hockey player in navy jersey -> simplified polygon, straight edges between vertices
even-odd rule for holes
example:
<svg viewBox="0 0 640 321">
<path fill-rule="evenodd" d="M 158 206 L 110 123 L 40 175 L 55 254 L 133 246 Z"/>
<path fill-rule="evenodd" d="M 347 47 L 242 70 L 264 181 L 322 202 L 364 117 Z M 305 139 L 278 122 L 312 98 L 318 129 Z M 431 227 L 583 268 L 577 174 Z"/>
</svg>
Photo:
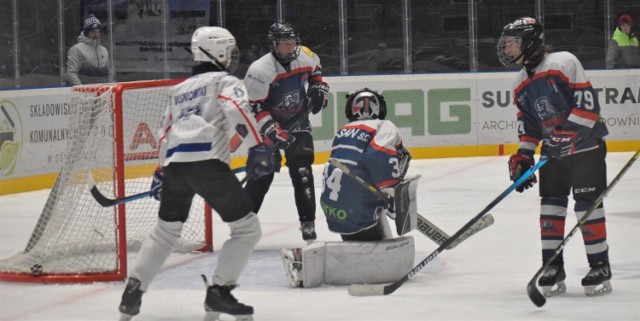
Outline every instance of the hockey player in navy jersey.
<svg viewBox="0 0 640 321">
<path fill-rule="evenodd" d="M 323 81 L 319 57 L 307 47 L 301 45 L 300 37 L 292 25 L 287 23 L 275 23 L 269 28 L 268 39 L 272 50 L 250 65 L 244 80 L 252 107 L 262 135 L 275 144 L 278 148 L 275 153 L 276 172 L 280 170 L 281 156 L 279 149 L 283 149 L 293 188 L 303 241 L 311 242 L 317 238 L 314 224 L 316 211 L 314 181 L 311 166 L 314 161 L 314 149 L 310 123 L 307 117 L 297 128 L 284 128 L 288 121 L 305 111 L 310 104 L 315 115 L 327 106 L 329 86 Z M 258 212 L 274 178 L 273 173 L 258 179 L 254 178 L 249 179 L 245 187 L 254 202 L 254 212 Z"/>
<path fill-rule="evenodd" d="M 497 46 L 498 58 L 504 66 L 518 64 L 524 66 L 513 83 L 514 104 L 517 108 L 519 147 L 517 153 L 509 158 L 510 179 L 515 181 L 528 169 L 534 165 L 534 153 L 538 144 L 542 142 L 542 154 L 549 158 L 548 164 L 541 168 L 539 192 L 541 197 L 540 226 L 542 245 L 542 258 L 545 263 L 553 254 L 564 238 L 569 194 L 573 191 L 574 209 L 577 218 L 581 218 L 594 203 L 607 185 L 605 156 L 607 152 L 604 137 L 609 133 L 600 115 L 600 107 L 597 95 L 588 79 L 580 62 L 573 54 L 566 52 L 551 53 L 549 46 L 543 42 L 543 27 L 535 18 L 523 17 L 510 23 L 504 27 Z M 610 283 L 611 275 L 609 260 L 604 208 L 602 204 L 588 217 L 581 229 L 590 269 L 582 281 L 586 294 L 590 296 L 608 293 L 612 290 Z M 566 292 L 564 262 L 561 252 L 537 282 L 548 297 Z M 533 186 L 537 181 L 535 174 L 516 190 L 520 192 Z"/>
<path fill-rule="evenodd" d="M 229 167 L 231 153 L 249 149 L 247 171 L 256 177 L 273 171 L 273 153 L 269 146 L 263 143 L 249 105 L 245 87 L 241 81 L 226 71 L 233 63 L 237 63 L 237 50 L 235 37 L 226 29 L 218 27 L 200 27 L 192 35 L 191 50 L 198 65 L 193 68 L 193 76 L 170 89 L 170 97 L 160 131 L 159 166 L 154 175 L 152 186 L 152 196 L 161 201 L 157 223 L 143 244 L 129 273 L 129 279 L 123 294 L 119 309 L 125 320 L 140 313 L 141 298 L 180 238 L 183 223 L 188 219 L 193 196 L 198 193 L 230 227 L 230 237 L 221 248 L 216 269 L 207 273 L 213 272 L 212 284 L 207 287 L 204 306 L 209 318 L 217 318 L 217 314 L 223 313 L 236 316 L 236 320 L 252 320 L 253 308 L 240 302 L 230 293 L 237 285 L 237 281 L 261 235 L 260 223 L 252 208 L 252 202 Z"/>
<path fill-rule="evenodd" d="M 393 196 L 394 187 L 400 183 L 408 167 L 409 151 L 403 147 L 402 140 L 396 127 L 391 121 L 385 120 L 386 112 L 386 104 L 383 96 L 372 90 L 365 88 L 348 96 L 345 113 L 350 122 L 342 127 L 334 137 L 330 157 L 349 167 L 354 174 L 373 184 L 377 188 Z M 387 211 L 385 202 L 342 173 L 329 163 L 325 167 L 323 178 L 323 189 L 320 200 L 321 206 L 325 214 L 330 231 L 341 234 L 342 240 L 367 241 L 378 241 L 392 237 L 384 215 Z"/>
<path fill-rule="evenodd" d="M 316 242 L 302 249 L 281 250 L 281 256 L 291 287 L 312 287 L 324 284 L 382 283 L 395 281 L 411 269 L 415 253 L 413 239 L 410 235 L 393 238 L 386 216 L 394 218 L 395 214 L 386 201 L 375 195 L 329 162 L 325 166 L 323 176 L 323 189 L 319 200 L 330 230 L 341 235 L 343 242 Z M 393 198 L 395 189 L 402 180 L 408 167 L 410 152 L 404 148 L 397 128 L 391 121 L 385 120 L 386 104 L 383 96 L 368 88 L 364 88 L 347 96 L 345 112 L 349 122 L 336 133 L 332 145 L 330 157 L 349 168 L 351 172 Z"/>
</svg>

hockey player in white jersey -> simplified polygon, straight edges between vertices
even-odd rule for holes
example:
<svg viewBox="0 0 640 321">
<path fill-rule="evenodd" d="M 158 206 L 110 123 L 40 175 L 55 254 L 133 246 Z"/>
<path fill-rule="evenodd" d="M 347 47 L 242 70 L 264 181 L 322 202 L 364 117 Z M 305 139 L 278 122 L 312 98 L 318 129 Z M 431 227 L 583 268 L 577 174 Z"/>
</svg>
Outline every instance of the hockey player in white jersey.
<svg viewBox="0 0 640 321">
<path fill-rule="evenodd" d="M 275 153 L 276 172 L 280 172 L 281 155 L 279 150 L 283 149 L 294 192 L 294 196 L 303 240 L 310 242 L 316 239 L 315 222 L 316 209 L 314 179 L 311 167 L 314 161 L 314 148 L 310 122 L 306 117 L 298 127 L 286 128 L 287 124 L 296 116 L 307 112 L 308 106 L 312 105 L 312 111 L 315 115 L 327 107 L 329 87 L 327 83 L 323 81 L 319 57 L 307 47 L 301 45 L 300 36 L 290 23 L 275 23 L 270 27 L 268 35 L 271 51 L 251 64 L 244 79 L 248 92 L 251 105 L 260 129 L 260 133 L 273 142 L 278 148 Z M 245 187 L 254 203 L 254 212 L 258 212 L 274 178 L 274 173 L 259 178 L 251 177 Z"/>
<path fill-rule="evenodd" d="M 604 138 L 608 133 L 606 125 L 600 116 L 600 107 L 596 92 L 589 81 L 579 60 L 569 52 L 550 53 L 550 47 L 543 42 L 543 26 L 534 18 L 524 17 L 515 20 L 504 27 L 497 47 L 498 59 L 506 66 L 518 64 L 523 66 L 513 84 L 514 102 L 517 108 L 519 147 L 517 153 L 509 158 L 510 179 L 515 181 L 528 169 L 534 165 L 534 155 L 537 145 L 542 142 L 542 154 L 549 158 L 548 163 L 540 169 L 540 184 L 539 193 L 541 197 L 540 226 L 543 263 L 553 257 L 564 236 L 569 194 L 573 193 L 575 215 L 580 219 L 595 202 L 607 186 L 606 169 L 606 144 Z M 609 261 L 604 205 L 600 203 L 597 209 L 585 221 L 581 227 L 587 259 L 590 269 L 582 281 L 586 294 L 590 296 L 611 292 L 611 273 Z M 546 296 L 561 294 L 567 290 L 564 281 L 566 277 L 562 252 L 561 251 L 538 281 Z M 516 189 L 521 192 L 533 186 L 537 181 L 535 174 Z"/>
<path fill-rule="evenodd" d="M 215 318 L 221 313 L 233 315 L 238 320 L 252 320 L 253 308 L 238 302 L 231 293 L 261 235 L 260 225 L 257 216 L 252 210 L 252 202 L 229 167 L 231 153 L 248 149 L 247 173 L 257 178 L 273 170 L 272 148 L 261 141 L 256 123 L 249 106 L 245 87 L 241 81 L 226 71 L 233 63 L 237 62 L 238 53 L 234 36 L 226 29 L 218 27 L 201 27 L 194 32 L 191 43 L 191 51 L 197 64 L 193 69 L 193 76 L 173 87 L 160 132 L 159 166 L 154 175 L 152 194 L 160 203 L 157 223 L 143 244 L 129 273 L 129 277 L 119 308 L 124 320 L 140 313 L 141 299 L 180 237 L 183 223 L 187 220 L 194 195 L 198 194 L 213 208 L 230 227 L 230 237 L 221 248 L 217 266 L 213 272 L 212 285 L 202 275 L 207 285 L 204 306 L 208 317 Z"/>
<path fill-rule="evenodd" d="M 381 199 L 329 162 L 325 166 L 323 176 L 323 187 L 320 203 L 330 230 L 341 235 L 343 242 L 316 242 L 302 249 L 281 250 L 281 257 L 291 286 L 313 287 L 325 284 L 385 283 L 398 280 L 412 268 L 414 259 L 414 241 L 412 236 L 393 237 L 386 216 L 395 218 L 393 210 L 386 201 Z M 336 133 L 331 150 L 330 158 L 338 161 L 359 177 L 393 197 L 395 188 L 404 178 L 410 157 L 409 151 L 404 148 L 398 129 L 391 121 L 385 120 L 386 108 L 385 98 L 369 88 L 364 88 L 347 96 L 345 112 L 349 122 Z"/>
</svg>

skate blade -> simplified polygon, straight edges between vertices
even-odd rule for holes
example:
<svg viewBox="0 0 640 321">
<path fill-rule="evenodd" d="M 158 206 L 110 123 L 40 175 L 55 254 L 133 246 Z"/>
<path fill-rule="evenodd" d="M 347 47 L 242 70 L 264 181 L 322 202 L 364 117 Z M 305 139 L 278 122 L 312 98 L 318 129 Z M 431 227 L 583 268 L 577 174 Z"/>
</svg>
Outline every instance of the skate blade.
<svg viewBox="0 0 640 321">
<path fill-rule="evenodd" d="M 219 312 L 207 311 L 203 320 L 204 321 L 228 321 L 232 320 L 239 321 L 253 321 L 253 315 L 232 315 Z"/>
<path fill-rule="evenodd" d="M 543 293 L 545 297 L 550 297 L 560 295 L 565 293 L 566 291 L 566 286 L 564 282 L 565 281 L 561 281 L 552 286 L 542 286 Z"/>
<path fill-rule="evenodd" d="M 612 288 L 610 282 L 611 281 L 604 281 L 602 284 L 593 286 L 585 286 L 584 289 L 585 290 L 585 294 L 590 297 L 603 295 L 612 292 Z"/>
</svg>

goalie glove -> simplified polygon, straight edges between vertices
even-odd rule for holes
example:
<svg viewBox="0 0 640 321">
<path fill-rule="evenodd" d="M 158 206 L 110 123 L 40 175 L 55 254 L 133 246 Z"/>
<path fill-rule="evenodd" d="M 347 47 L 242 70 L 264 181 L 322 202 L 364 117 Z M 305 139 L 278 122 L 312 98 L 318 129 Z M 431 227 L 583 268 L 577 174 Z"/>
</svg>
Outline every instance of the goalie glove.
<svg viewBox="0 0 640 321">
<path fill-rule="evenodd" d="M 517 181 L 522 175 L 522 174 L 535 165 L 535 160 L 533 159 L 533 155 L 519 154 L 513 154 L 508 161 L 509 171 L 511 181 Z M 516 191 L 522 193 L 523 191 L 532 187 L 537 183 L 537 178 L 535 174 L 532 175 L 520 185 L 516 187 Z"/>
<path fill-rule="evenodd" d="M 319 113 L 320 111 L 328 106 L 328 102 L 329 86 L 326 82 L 317 82 L 310 85 L 307 92 L 307 100 L 305 103 L 305 107 L 309 101 L 312 106 L 312 113 L 315 114 Z"/>
</svg>

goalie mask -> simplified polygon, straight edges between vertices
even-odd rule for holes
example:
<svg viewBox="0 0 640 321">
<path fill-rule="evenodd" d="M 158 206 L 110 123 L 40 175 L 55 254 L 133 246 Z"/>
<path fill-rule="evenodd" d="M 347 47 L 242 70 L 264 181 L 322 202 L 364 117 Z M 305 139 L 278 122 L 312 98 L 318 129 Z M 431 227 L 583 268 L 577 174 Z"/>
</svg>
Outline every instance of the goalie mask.
<svg viewBox="0 0 640 321">
<path fill-rule="evenodd" d="M 283 62 L 290 62 L 294 60 L 299 56 L 301 43 L 300 37 L 292 25 L 288 23 L 275 23 L 269 28 L 268 38 L 271 50 L 272 50 L 273 54 Z M 291 41 L 295 42 L 295 48 L 292 52 L 282 55 L 279 53 L 278 48 L 281 43 L 287 41 Z"/>
<path fill-rule="evenodd" d="M 211 62 L 222 70 L 226 69 L 232 71 L 237 67 L 239 58 L 239 52 L 236 43 L 236 39 L 227 29 L 219 27 L 200 27 L 193 33 L 191 41 L 191 51 L 194 57 L 194 61 Z"/>
<path fill-rule="evenodd" d="M 515 20 L 504 27 L 501 36 L 498 41 L 497 48 L 498 59 L 504 66 L 508 67 L 523 57 L 523 62 L 528 61 L 531 56 L 543 42 L 543 29 L 541 25 L 536 19 L 529 17 L 524 17 Z M 509 50 L 509 46 L 517 46 L 520 50 L 520 54 L 516 56 L 514 53 Z"/>
<path fill-rule="evenodd" d="M 386 103 L 383 96 L 378 94 L 377 91 L 372 90 L 365 87 L 348 95 L 345 109 L 346 116 L 351 122 L 360 119 L 385 119 L 386 115 Z"/>
</svg>

